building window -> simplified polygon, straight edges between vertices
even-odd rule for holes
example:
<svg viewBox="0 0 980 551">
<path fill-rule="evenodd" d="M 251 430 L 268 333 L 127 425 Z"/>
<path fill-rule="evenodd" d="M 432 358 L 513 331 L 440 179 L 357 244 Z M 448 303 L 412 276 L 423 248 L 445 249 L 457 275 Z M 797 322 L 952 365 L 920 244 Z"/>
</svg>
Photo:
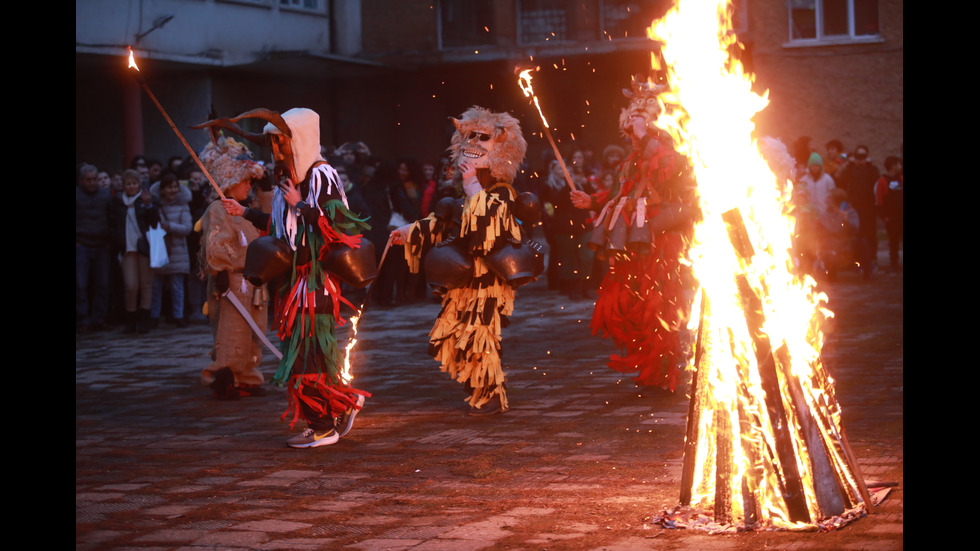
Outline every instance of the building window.
<svg viewBox="0 0 980 551">
<path fill-rule="evenodd" d="M 519 18 L 520 42 L 524 44 L 532 44 L 550 41 L 561 41 L 568 40 L 568 25 L 569 17 L 566 12 L 568 3 L 560 0 L 521 0 L 520 5 Z"/>
<path fill-rule="evenodd" d="M 293 8 L 304 9 L 314 11 L 324 11 L 324 6 L 327 0 L 279 0 L 280 6 Z"/>
<path fill-rule="evenodd" d="M 439 4 L 439 16 L 441 47 L 446 48 L 454 48 L 480 46 L 496 43 L 496 34 L 493 4 L 493 0 L 442 0 Z"/>
<path fill-rule="evenodd" d="M 639 38 L 646 38 L 647 28 L 652 24 L 654 20 L 662 18 L 673 4 L 673 0 L 600 0 L 600 13 L 602 29 L 602 39 Z"/>
<path fill-rule="evenodd" d="M 788 0 L 790 25 L 790 42 L 803 44 L 852 41 L 879 37 L 878 14 L 878 0 Z"/>
</svg>

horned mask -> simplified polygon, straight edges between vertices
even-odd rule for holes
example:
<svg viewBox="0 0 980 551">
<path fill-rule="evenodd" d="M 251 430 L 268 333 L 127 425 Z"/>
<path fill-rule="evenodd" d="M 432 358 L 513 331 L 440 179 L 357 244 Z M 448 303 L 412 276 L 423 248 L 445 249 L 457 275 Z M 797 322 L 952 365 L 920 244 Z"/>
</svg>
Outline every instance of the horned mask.
<svg viewBox="0 0 980 551">
<path fill-rule="evenodd" d="M 630 102 L 628 106 L 621 111 L 619 120 L 620 130 L 626 138 L 630 138 L 632 134 L 630 119 L 635 116 L 641 117 L 645 120 L 648 131 L 654 131 L 654 124 L 661 111 L 661 104 L 658 96 L 668 88 L 664 85 L 657 85 L 642 79 L 641 75 L 637 75 L 632 78 L 631 88 L 622 90 L 624 96 L 628 98 Z"/>
<path fill-rule="evenodd" d="M 287 177 L 295 183 L 303 181 L 313 164 L 320 159 L 319 128 L 319 115 L 314 111 L 304 108 L 293 108 L 281 114 L 264 108 L 259 108 L 244 113 L 236 117 L 213 119 L 190 128 L 208 128 L 214 137 L 215 129 L 227 129 L 261 146 L 272 147 L 275 162 L 276 180 Z M 247 118 L 255 118 L 267 121 L 262 133 L 258 134 L 245 131 L 238 125 L 239 121 Z"/>
</svg>

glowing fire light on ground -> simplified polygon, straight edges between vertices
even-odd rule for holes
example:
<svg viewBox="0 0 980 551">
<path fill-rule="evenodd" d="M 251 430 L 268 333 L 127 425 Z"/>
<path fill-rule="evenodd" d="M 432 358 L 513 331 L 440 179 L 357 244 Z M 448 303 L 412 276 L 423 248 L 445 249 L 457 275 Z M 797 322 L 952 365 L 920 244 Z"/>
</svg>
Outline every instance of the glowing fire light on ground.
<svg viewBox="0 0 980 551">
<path fill-rule="evenodd" d="M 681 0 L 671 12 L 650 27 L 648 37 L 661 42 L 670 90 L 659 97 L 664 105 L 657 125 L 672 136 L 676 149 L 693 161 L 703 218 L 696 229 L 689 256 L 702 291 L 700 324 L 682 481 L 681 506 L 715 513 L 706 530 L 728 531 L 740 526 L 758 529 L 829 529 L 860 516 L 871 501 L 845 437 L 831 379 L 821 365 L 822 325 L 832 315 L 812 279 L 795 275 L 791 252 L 794 221 L 789 214 L 791 183 L 776 181 L 752 136 L 754 115 L 767 106 L 768 99 L 751 91 L 752 80 L 727 50 L 735 41 L 726 0 Z M 665 525 L 699 527 L 689 514 L 682 518 L 681 508 L 658 519 Z"/>
</svg>

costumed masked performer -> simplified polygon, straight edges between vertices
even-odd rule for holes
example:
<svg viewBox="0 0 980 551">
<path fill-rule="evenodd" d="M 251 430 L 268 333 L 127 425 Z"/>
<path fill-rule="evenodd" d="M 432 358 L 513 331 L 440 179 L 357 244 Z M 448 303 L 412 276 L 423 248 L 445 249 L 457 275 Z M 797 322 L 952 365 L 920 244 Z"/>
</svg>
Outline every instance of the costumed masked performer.
<svg viewBox="0 0 980 551">
<path fill-rule="evenodd" d="M 201 270 L 208 276 L 208 314 L 214 338 L 213 362 L 202 372 L 202 382 L 211 387 L 212 393 L 217 399 L 234 399 L 243 396 L 265 395 L 264 377 L 258 367 L 262 359 L 263 343 L 253 330 L 253 324 L 264 336 L 268 326 L 268 296 L 264 285 L 256 286 L 243 276 L 247 246 L 260 235 L 259 230 L 243 218 L 229 215 L 220 200 L 210 204 L 200 220 L 201 246 L 199 253 Z M 225 196 L 244 206 L 249 197 L 253 180 L 262 179 L 265 174 L 263 167 L 255 161 L 246 146 L 230 137 L 222 137 L 205 147 L 199 157 Z M 244 310 L 240 311 L 231 298 L 232 293 Z"/>
<path fill-rule="evenodd" d="M 427 280 L 442 293 L 442 308 L 429 335 L 429 352 L 441 365 L 441 370 L 464 385 L 470 415 L 482 415 L 506 412 L 509 406 L 501 360 L 501 333 L 513 311 L 516 286 L 533 278 L 518 280 L 493 261 L 501 255 L 526 253 L 521 224 L 515 215 L 517 194 L 511 185 L 524 157 L 526 145 L 517 119 L 506 113 L 495 113 L 475 105 L 463 113 L 460 119 L 450 117 L 456 128 L 450 148 L 454 176 L 465 194 L 456 232 L 451 209 L 444 209 L 444 199 L 428 217 L 392 231 L 392 242 L 405 244 L 405 255 L 411 270 L 418 273 L 424 260 Z"/>
<path fill-rule="evenodd" d="M 582 191 L 572 191 L 572 200 L 575 207 L 599 212 L 589 245 L 609 260 L 610 269 L 601 284 L 595 306 L 591 326 L 593 333 L 608 337 L 625 353 L 610 355 L 609 367 L 625 374 L 633 374 L 637 384 L 675 390 L 683 356 L 680 336 L 690 311 L 690 273 L 683 264 L 693 231 L 692 221 L 696 213 L 696 195 L 686 159 L 673 150 L 669 136 L 654 125 L 661 109 L 657 95 L 666 88 L 634 80 L 631 90 L 622 90 L 631 103 L 620 114 L 620 130 L 632 144 L 632 151 L 621 166 L 613 188 L 605 202 Z"/>
<path fill-rule="evenodd" d="M 289 406 L 282 418 L 291 418 L 291 429 L 299 419 L 306 420 L 310 427 L 287 441 L 287 445 L 298 448 L 316 447 L 335 443 L 350 430 L 354 418 L 370 394 L 351 385 L 351 375 L 345 371 L 337 342 L 336 326 L 345 323 L 340 314 L 341 303 L 352 305 L 341 296 L 341 280 L 325 270 L 322 263 L 334 247 L 360 247 L 360 230 L 369 226 L 349 210 L 343 186 L 337 172 L 320 156 L 319 115 L 310 109 L 294 108 L 281 114 L 264 109 L 255 109 L 232 119 L 218 119 L 198 126 L 224 126 L 258 143 L 271 145 L 275 163 L 275 179 L 279 183 L 273 197 L 271 214 L 246 208 L 232 200 L 222 200 L 228 213 L 244 217 L 259 229 L 276 238 L 289 259 L 283 275 L 276 280 L 276 321 L 283 357 L 273 379 L 274 384 L 287 386 Z M 258 118 L 268 121 L 261 135 L 250 134 L 237 127 L 237 121 L 244 118 Z"/>
</svg>

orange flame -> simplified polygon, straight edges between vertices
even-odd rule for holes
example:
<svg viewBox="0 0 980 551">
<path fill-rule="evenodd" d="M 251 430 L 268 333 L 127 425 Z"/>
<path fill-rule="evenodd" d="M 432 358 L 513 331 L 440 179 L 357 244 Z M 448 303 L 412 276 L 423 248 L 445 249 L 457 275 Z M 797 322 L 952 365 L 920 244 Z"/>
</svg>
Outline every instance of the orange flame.
<svg viewBox="0 0 980 551">
<path fill-rule="evenodd" d="M 525 69 L 519 73 L 519 84 L 525 96 L 532 99 L 539 114 L 541 120 L 545 128 L 550 128 L 550 127 L 542 111 L 538 98 L 534 93 L 533 87 L 531 83 L 532 79 L 531 74 L 531 69 Z"/>
<path fill-rule="evenodd" d="M 717 509 L 716 497 L 730 495 L 728 506 L 734 519 L 747 520 L 750 503 L 761 523 L 782 528 L 804 528 L 785 500 L 785 472 L 795 470 L 802 482 L 804 513 L 814 523 L 829 516 L 813 473 L 822 460 L 837 472 L 843 504 L 854 507 L 866 493 L 841 432 L 840 411 L 833 394 L 832 382 L 819 360 L 824 337 L 820 328 L 833 313 L 826 309 L 827 297 L 818 291 L 811 277 L 795 275 L 792 251 L 795 220 L 790 216 L 792 183 L 774 176 L 753 138 L 753 116 L 768 105 L 768 97 L 752 92 L 752 76 L 745 74 L 739 61 L 731 59 L 727 48 L 736 42 L 726 0 L 682 0 L 663 19 L 650 25 L 648 37 L 660 41 L 671 88 L 659 96 L 663 106 L 656 126 L 669 133 L 678 151 L 691 159 L 696 177 L 703 219 L 697 226 L 689 256 L 705 302 L 697 369 L 704 370 L 704 402 L 699 416 L 691 506 Z M 764 333 L 776 358 L 778 395 L 774 406 L 757 358 L 759 332 Z M 731 444 L 730 491 L 717 491 L 720 441 Z M 747 258 L 733 248 L 730 215 L 737 212 L 744 224 L 752 254 Z M 761 305 L 759 328 L 747 323 L 746 294 L 756 295 Z M 784 410 L 788 429 L 771 420 L 773 408 Z M 778 458 L 774 452 L 789 436 L 792 452 Z M 815 424 L 820 436 L 808 436 L 802 426 Z M 659 60 L 653 56 L 652 67 L 660 68 Z M 794 465 L 779 462 L 792 457 Z M 826 453 L 826 460 L 814 455 Z"/>
<path fill-rule="evenodd" d="M 348 344 L 345 350 L 345 355 L 342 369 L 339 375 L 342 382 L 349 385 L 353 379 L 352 375 L 351 358 L 353 349 L 357 342 L 357 328 L 360 316 L 356 315 L 350 318 L 351 326 L 351 336 Z"/>
<path fill-rule="evenodd" d="M 135 70 L 139 71 L 139 68 L 135 60 L 134 52 L 133 51 L 131 47 L 129 49 L 128 68 L 137 69 Z"/>
</svg>

